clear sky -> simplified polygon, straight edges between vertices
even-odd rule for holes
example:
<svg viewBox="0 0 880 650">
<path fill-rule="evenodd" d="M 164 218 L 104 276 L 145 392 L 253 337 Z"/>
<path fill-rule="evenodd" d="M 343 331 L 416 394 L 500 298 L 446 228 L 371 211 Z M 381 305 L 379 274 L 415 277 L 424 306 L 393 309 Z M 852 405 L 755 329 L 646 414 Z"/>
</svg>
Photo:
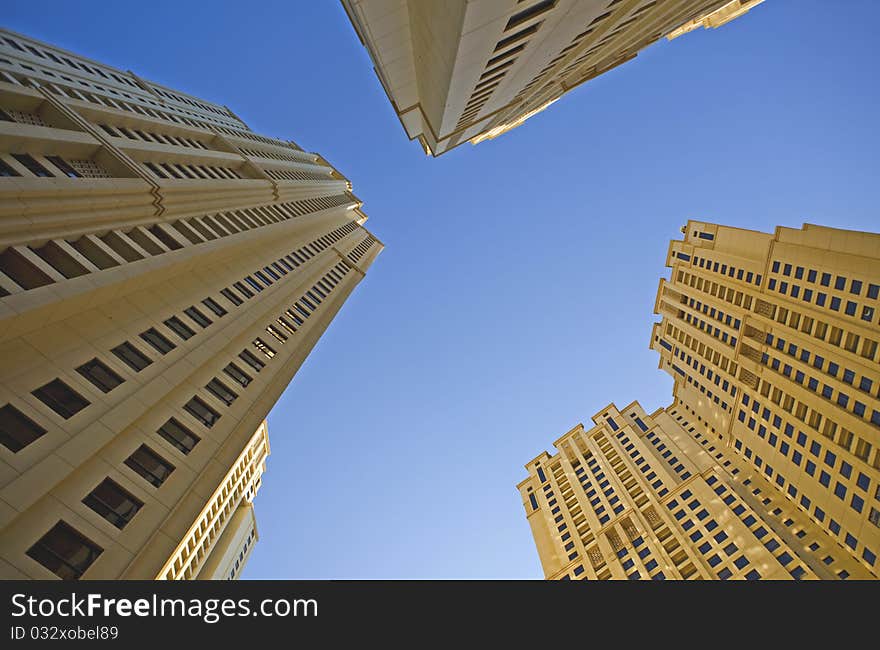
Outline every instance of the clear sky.
<svg viewBox="0 0 880 650">
<path fill-rule="evenodd" d="M 719 30 L 701 30 L 644 50 L 637 59 L 581 86 L 525 125 L 477 148 L 467 144 L 437 159 L 424 156 L 418 143 L 408 141 L 342 8 L 335 0 L 227 2 L 5 1 L 4 26 L 212 101 L 228 105 L 257 132 L 294 140 L 305 149 L 320 152 L 352 180 L 373 231 L 387 246 L 268 417 L 272 453 L 256 505 L 260 538 L 243 576 L 247 578 L 541 578 L 542 574 L 515 484 L 525 477 L 524 465 L 563 433 L 613 401 L 620 407 L 637 398 L 649 412 L 670 402 L 672 383 L 648 347 L 654 299 L 668 244 L 688 218 L 766 231 L 809 223 L 880 232 L 880 184 L 876 24 L 880 23 L 880 4 L 871 0 L 770 0 Z"/>
</svg>

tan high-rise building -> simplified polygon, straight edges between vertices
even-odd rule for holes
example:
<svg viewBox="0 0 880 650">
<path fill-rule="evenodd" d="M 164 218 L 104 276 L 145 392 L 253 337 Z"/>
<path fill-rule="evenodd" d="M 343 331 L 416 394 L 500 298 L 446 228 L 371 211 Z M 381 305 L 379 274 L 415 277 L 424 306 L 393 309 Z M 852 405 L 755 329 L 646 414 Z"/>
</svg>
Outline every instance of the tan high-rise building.
<svg viewBox="0 0 880 650">
<path fill-rule="evenodd" d="M 256 534 L 248 504 L 256 488 L 268 448 L 261 423 L 321 335 L 383 247 L 363 226 L 366 218 L 348 180 L 319 155 L 304 151 L 294 143 L 255 134 L 231 110 L 17 34 L 1 31 L 0 42 L 0 578 L 181 578 L 237 576 Z"/>
<path fill-rule="evenodd" d="M 205 502 L 201 511 L 165 563 L 158 577 L 164 579 L 182 579 L 233 580 L 240 576 L 258 538 L 253 499 L 260 486 L 269 449 L 266 421 L 264 421 L 229 469 L 212 494 Z"/>
<path fill-rule="evenodd" d="M 641 50 L 664 37 L 671 39 L 699 27 L 716 28 L 746 13 L 764 0 L 505 0 L 446 0 L 438 3 L 413 0 L 341 0 L 359 38 L 372 59 L 376 73 L 409 138 L 418 139 L 427 154 L 439 155 L 465 142 L 479 143 L 515 128 L 572 89 L 629 60 Z"/>
<path fill-rule="evenodd" d="M 653 327 L 651 347 L 660 353 L 660 366 L 674 377 L 673 404 L 648 415 L 635 402 L 619 411 L 612 405 L 595 416 L 593 428 L 576 427 L 555 443 L 560 453 L 540 456 L 526 466 L 530 477 L 518 485 L 547 578 L 787 578 L 880 578 L 880 374 L 878 350 L 880 307 L 880 235 L 806 225 L 801 229 L 780 228 L 769 234 L 691 221 L 684 227 L 684 240 L 671 242 L 667 259 L 672 278 L 661 280 L 655 309 L 663 319 Z"/>
</svg>

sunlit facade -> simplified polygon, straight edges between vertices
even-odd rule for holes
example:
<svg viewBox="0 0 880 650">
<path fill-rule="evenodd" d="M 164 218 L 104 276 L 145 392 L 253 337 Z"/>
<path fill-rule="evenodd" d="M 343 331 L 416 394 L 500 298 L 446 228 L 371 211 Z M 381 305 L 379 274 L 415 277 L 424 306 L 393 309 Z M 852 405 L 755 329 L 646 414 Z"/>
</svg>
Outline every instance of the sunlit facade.
<svg viewBox="0 0 880 650">
<path fill-rule="evenodd" d="M 572 89 L 636 57 L 638 52 L 664 37 L 670 39 L 700 27 L 717 27 L 747 13 L 764 0 L 451 0 L 440 2 L 415 2 L 404 0 L 341 0 L 361 43 L 367 49 L 377 76 L 409 139 L 417 139 L 427 155 L 439 155 L 465 142 L 478 143 L 501 135 L 519 126 Z"/>
<path fill-rule="evenodd" d="M 318 154 L 303 151 L 296 143 L 254 133 L 231 110 L 19 34 L 0 30 L 0 579 L 197 578 L 215 543 L 262 471 L 263 451 L 253 447 L 264 418 L 384 246 L 363 227 L 366 218 L 348 180 Z M 220 487 L 230 491 L 206 523 L 204 509 Z"/>
<path fill-rule="evenodd" d="M 682 240 L 670 243 L 667 259 L 671 277 L 660 281 L 655 310 L 663 319 L 652 328 L 651 347 L 660 354 L 660 367 L 674 377 L 673 404 L 648 415 L 636 402 L 620 410 L 611 405 L 595 416 L 592 428 L 576 427 L 555 443 L 559 453 L 539 456 L 526 466 L 530 477 L 518 485 L 547 578 L 770 578 L 868 579 L 880 576 L 880 370 L 880 235 L 807 225 L 800 229 L 778 227 L 773 235 L 689 220 Z"/>
</svg>

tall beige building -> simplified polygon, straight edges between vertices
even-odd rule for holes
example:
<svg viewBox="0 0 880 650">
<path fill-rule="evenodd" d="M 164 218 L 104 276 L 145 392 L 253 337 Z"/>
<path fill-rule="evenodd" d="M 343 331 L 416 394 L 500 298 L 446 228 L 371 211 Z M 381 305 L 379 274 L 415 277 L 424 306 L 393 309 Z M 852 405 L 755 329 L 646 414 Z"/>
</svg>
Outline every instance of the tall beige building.
<svg viewBox="0 0 880 650">
<path fill-rule="evenodd" d="M 236 577 L 257 536 L 250 504 L 268 451 L 263 419 L 383 247 L 363 226 L 366 218 L 348 180 L 321 157 L 290 142 L 255 134 L 231 110 L 17 34 L 0 31 L 0 578 L 158 578 Z"/>
<path fill-rule="evenodd" d="M 557 455 L 542 454 L 526 466 L 530 477 L 518 485 L 547 578 L 814 578 L 880 578 L 880 374 L 878 350 L 880 307 L 880 235 L 806 225 L 800 230 L 781 227 L 769 234 L 689 221 L 682 241 L 672 241 L 667 258 L 672 278 L 661 280 L 655 310 L 663 319 L 653 327 L 651 347 L 660 353 L 660 366 L 674 378 L 673 404 L 648 415 L 636 402 L 618 411 L 612 404 L 594 417 L 593 428 L 576 427 L 556 442 Z"/>
<path fill-rule="evenodd" d="M 716 28 L 748 12 L 764 0 L 447 0 L 443 2 L 424 2 L 416 0 L 341 0 L 356 32 L 372 59 L 376 73 L 409 138 L 418 139 L 427 154 L 439 155 L 465 142 L 479 143 L 515 128 L 572 89 L 633 58 L 641 50 L 664 37 L 671 39 L 699 27 Z"/>
</svg>

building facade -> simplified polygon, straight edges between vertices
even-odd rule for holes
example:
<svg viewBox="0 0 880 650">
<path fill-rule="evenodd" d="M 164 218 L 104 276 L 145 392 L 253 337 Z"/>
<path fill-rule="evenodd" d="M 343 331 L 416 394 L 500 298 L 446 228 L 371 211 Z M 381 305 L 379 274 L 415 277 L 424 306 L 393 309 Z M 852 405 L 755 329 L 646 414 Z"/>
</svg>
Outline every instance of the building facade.
<svg viewBox="0 0 880 650">
<path fill-rule="evenodd" d="M 182 534 L 175 532 L 169 535 L 181 540 L 159 573 L 161 579 L 183 579 L 230 580 L 239 578 L 258 538 L 253 500 L 260 486 L 269 450 L 267 427 L 265 420 L 248 443 L 187 530 Z"/>
<path fill-rule="evenodd" d="M 592 430 L 576 427 L 555 443 L 560 453 L 540 456 L 526 466 L 530 477 L 518 485 L 547 578 L 764 578 L 875 579 L 880 576 L 880 388 L 880 235 L 806 225 L 801 229 L 780 228 L 769 234 L 692 221 L 684 227 L 685 239 L 671 242 L 667 260 L 672 277 L 660 281 L 655 311 L 663 317 L 653 328 L 650 346 L 660 354 L 660 366 L 674 378 L 673 404 L 648 416 L 636 402 L 619 411 L 612 405 L 595 416 Z"/>
<path fill-rule="evenodd" d="M 203 510 L 234 470 L 259 474 L 241 455 L 253 449 L 255 431 L 383 247 L 363 226 L 366 218 L 348 180 L 319 155 L 301 150 L 295 143 L 255 134 L 231 110 L 12 32 L 1 31 L 0 46 L 0 578 L 123 578 L 198 577 L 211 545 L 234 511 L 189 539 L 186 558 L 178 547 L 190 527 L 205 521 Z"/>
<path fill-rule="evenodd" d="M 518 0 L 451 0 L 444 2 L 416 2 L 404 0 L 341 0 L 357 34 L 372 59 L 376 73 L 409 138 L 418 139 L 426 154 L 439 155 L 465 142 L 478 143 L 505 133 L 544 109 L 572 89 L 634 58 L 640 50 L 663 38 L 672 39 L 696 28 L 716 28 L 748 12 L 764 0 Z"/>
<path fill-rule="evenodd" d="M 237 508 L 229 525 L 218 540 L 212 555 L 198 574 L 198 579 L 213 580 L 234 580 L 239 578 L 258 538 L 255 513 L 252 503 L 246 501 Z"/>
</svg>

